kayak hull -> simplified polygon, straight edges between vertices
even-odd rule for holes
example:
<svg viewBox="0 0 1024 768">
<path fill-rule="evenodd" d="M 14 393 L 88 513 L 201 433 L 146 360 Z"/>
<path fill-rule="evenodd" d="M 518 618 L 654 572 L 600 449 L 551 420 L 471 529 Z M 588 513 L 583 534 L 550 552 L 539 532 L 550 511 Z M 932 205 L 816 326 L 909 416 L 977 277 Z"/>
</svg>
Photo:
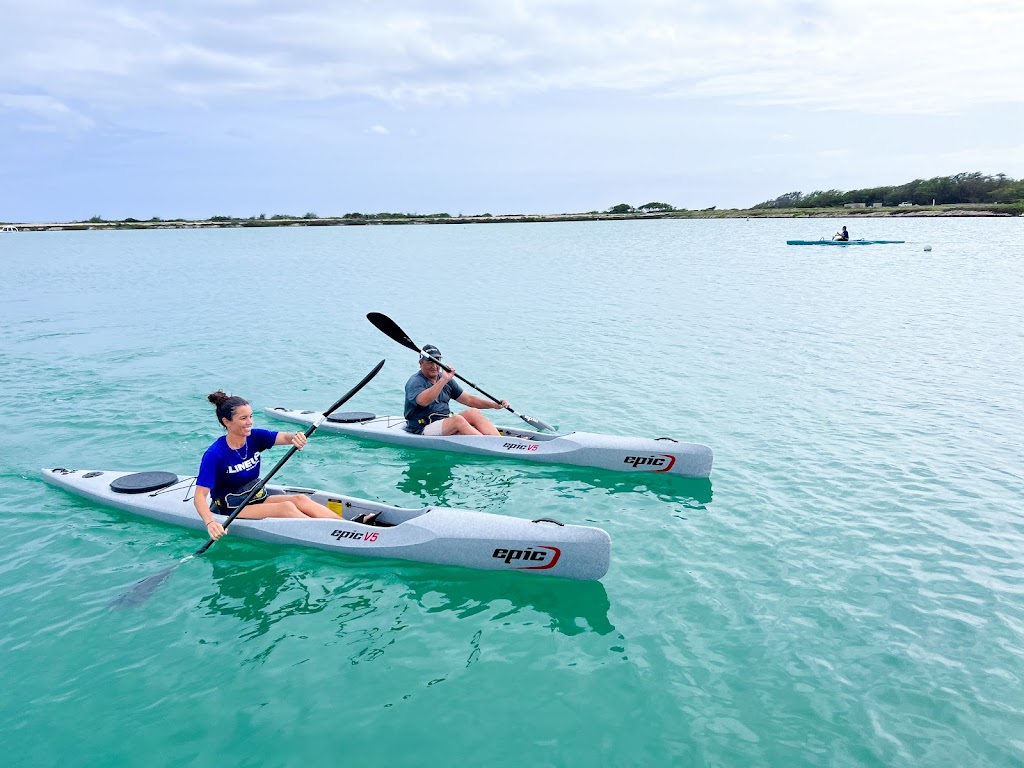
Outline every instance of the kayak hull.
<svg viewBox="0 0 1024 768">
<path fill-rule="evenodd" d="M 679 442 L 668 438 L 657 439 L 615 436 L 584 432 L 561 434 L 544 433 L 523 429 L 499 427 L 500 436 L 428 436 L 407 432 L 404 428 L 406 423 L 403 417 L 366 415 L 369 419 L 355 423 L 324 420 L 318 412 L 279 408 L 265 409 L 266 414 L 276 419 L 306 426 L 319 422 L 318 431 L 344 435 L 397 445 L 492 457 L 525 459 L 536 462 L 588 466 L 616 471 L 637 472 L 708 479 L 712 471 L 713 451 L 706 445 Z"/>
<path fill-rule="evenodd" d="M 606 574 L 610 561 L 610 538 L 604 530 L 591 526 L 564 525 L 548 520 L 532 521 L 491 513 L 442 507 L 404 508 L 319 490 L 267 485 L 269 493 L 304 494 L 350 518 L 363 513 L 379 513 L 374 525 L 353 522 L 349 519 L 275 518 L 256 520 L 237 518 L 229 526 L 229 535 L 279 544 L 304 546 L 348 555 L 394 559 L 488 570 L 512 571 L 582 580 L 598 580 Z M 134 472 L 53 468 L 41 470 L 44 481 L 85 498 L 126 512 L 205 532 L 205 527 L 193 505 L 195 477 L 164 473 L 145 473 L 167 475 L 169 484 L 151 491 L 124 493 L 110 488 L 113 482 L 142 475 Z"/>
<path fill-rule="evenodd" d="M 787 240 L 787 245 L 813 245 L 836 246 L 868 245 L 877 244 L 901 244 L 906 242 L 902 240 L 867 240 L 863 239 L 843 241 L 833 240 L 821 240 Z"/>
</svg>

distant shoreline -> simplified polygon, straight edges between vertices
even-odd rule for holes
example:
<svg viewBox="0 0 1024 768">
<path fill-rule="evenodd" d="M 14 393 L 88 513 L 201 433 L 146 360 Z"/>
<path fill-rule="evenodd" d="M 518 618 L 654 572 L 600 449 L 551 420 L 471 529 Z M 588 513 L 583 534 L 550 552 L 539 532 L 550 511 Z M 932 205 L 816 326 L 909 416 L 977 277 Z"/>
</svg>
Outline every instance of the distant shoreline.
<svg viewBox="0 0 1024 768">
<path fill-rule="evenodd" d="M 470 216 L 445 216 L 441 215 L 376 218 L 372 216 L 364 217 L 239 218 L 218 217 L 214 220 L 138 220 L 49 223 L 7 223 L 3 225 L 5 234 L 13 227 L 18 231 L 42 231 L 246 228 L 295 226 L 368 226 L 521 223 L 666 219 L 785 218 L 821 218 L 844 219 L 884 217 L 1003 217 L 1024 216 L 1018 206 L 998 205 L 958 205 L 907 207 L 832 209 L 719 209 L 665 211 L 659 212 L 488 215 Z"/>
</svg>

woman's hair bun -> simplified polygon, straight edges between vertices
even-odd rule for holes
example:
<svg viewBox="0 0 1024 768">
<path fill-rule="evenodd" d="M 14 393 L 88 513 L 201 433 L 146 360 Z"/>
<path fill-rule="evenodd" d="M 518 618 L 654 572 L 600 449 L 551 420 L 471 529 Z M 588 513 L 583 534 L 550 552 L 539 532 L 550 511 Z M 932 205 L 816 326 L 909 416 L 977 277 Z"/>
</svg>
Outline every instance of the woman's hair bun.
<svg viewBox="0 0 1024 768">
<path fill-rule="evenodd" d="M 208 401 L 217 406 L 218 406 L 228 398 L 228 396 L 223 390 L 219 390 L 208 395 Z"/>
</svg>

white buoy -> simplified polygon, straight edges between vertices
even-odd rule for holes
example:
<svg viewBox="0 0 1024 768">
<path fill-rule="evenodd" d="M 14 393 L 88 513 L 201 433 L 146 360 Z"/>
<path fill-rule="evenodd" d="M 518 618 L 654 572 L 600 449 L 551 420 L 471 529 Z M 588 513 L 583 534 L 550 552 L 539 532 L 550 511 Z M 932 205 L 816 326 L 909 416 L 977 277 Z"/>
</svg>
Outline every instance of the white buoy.
<svg viewBox="0 0 1024 768">
<path fill-rule="evenodd" d="M 932 248 L 929 244 L 924 247 L 924 251 L 929 252 L 933 249 Z"/>
</svg>

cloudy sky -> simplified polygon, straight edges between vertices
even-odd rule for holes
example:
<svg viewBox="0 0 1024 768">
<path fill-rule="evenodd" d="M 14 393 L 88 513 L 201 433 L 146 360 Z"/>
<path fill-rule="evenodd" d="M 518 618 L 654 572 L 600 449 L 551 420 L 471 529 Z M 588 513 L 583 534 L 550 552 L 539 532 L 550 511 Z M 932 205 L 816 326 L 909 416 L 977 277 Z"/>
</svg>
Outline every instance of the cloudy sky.
<svg viewBox="0 0 1024 768">
<path fill-rule="evenodd" d="M 88 218 L 161 218 L 353 212 L 546 213 L 586 211 L 657 201 L 688 208 L 745 207 L 790 191 L 873 186 L 968 171 L 1024 177 L 1024 4 L 1018 0 L 645 0 L 449 0 L 445 2 L 344 0 L 171 0 L 159 4 L 140 0 L 1 0 L 0 19 L 0 221 L 59 221 Z"/>
</svg>

